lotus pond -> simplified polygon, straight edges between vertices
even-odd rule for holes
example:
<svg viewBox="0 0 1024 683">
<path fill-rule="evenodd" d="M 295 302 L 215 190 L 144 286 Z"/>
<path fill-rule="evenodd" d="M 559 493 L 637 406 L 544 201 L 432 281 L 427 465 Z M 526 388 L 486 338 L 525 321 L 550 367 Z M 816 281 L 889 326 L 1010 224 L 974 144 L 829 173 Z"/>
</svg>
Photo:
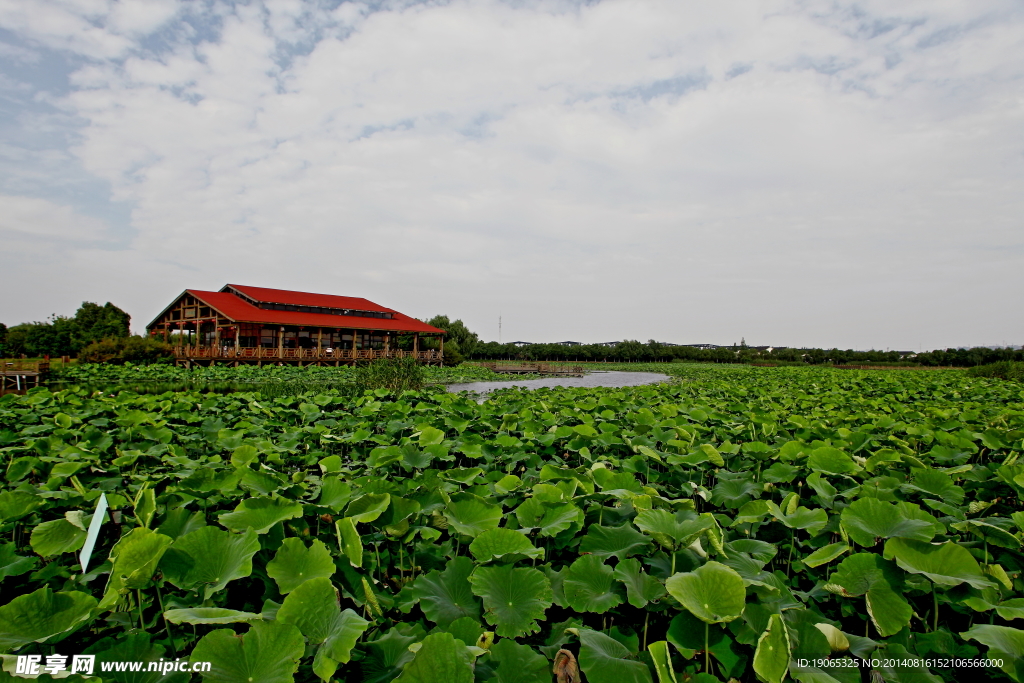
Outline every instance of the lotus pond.
<svg viewBox="0 0 1024 683">
<path fill-rule="evenodd" d="M 676 375 L 673 383 L 643 387 L 502 390 L 481 404 L 437 387 L 398 395 L 327 390 L 270 398 L 257 392 L 136 394 L 38 390 L 0 398 L 0 645 L 5 672 L 14 672 L 16 655 L 94 654 L 98 662 L 190 659 L 212 664 L 194 680 L 240 683 L 307 681 L 540 683 L 554 680 L 623 683 L 799 680 L 805 682 L 1023 680 L 1024 582 L 1022 576 L 1024 393 L 1019 385 L 953 371 L 895 373 L 822 369 L 676 365 L 649 368 Z M 119 673 L 67 676 L 64 681 L 187 681 L 191 673 Z"/>
</svg>

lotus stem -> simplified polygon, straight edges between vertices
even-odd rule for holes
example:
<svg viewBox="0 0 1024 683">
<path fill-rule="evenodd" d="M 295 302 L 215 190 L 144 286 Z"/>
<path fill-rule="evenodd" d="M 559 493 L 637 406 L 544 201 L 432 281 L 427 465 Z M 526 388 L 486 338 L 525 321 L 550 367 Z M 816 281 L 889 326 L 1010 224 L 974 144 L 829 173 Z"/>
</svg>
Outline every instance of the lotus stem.
<svg viewBox="0 0 1024 683">
<path fill-rule="evenodd" d="M 932 630 L 933 632 L 937 631 L 938 625 L 938 609 L 937 590 L 937 586 L 933 585 L 933 626 Z"/>
<path fill-rule="evenodd" d="M 647 651 L 647 640 L 648 624 L 650 613 L 650 611 L 645 611 L 645 617 L 643 633 L 643 642 L 642 649 Z"/>
<path fill-rule="evenodd" d="M 170 642 L 171 648 L 175 658 L 177 657 L 176 645 L 172 633 L 171 633 L 167 619 L 163 616 L 165 611 L 159 584 L 156 587 L 156 591 L 161 613 L 164 623 L 166 633 Z"/>
<path fill-rule="evenodd" d="M 139 618 L 139 624 L 140 630 L 145 631 L 145 628 L 143 616 L 143 610 L 141 593 L 141 589 L 137 589 L 138 614 Z"/>
<path fill-rule="evenodd" d="M 709 624 L 705 621 L 705 646 L 704 650 L 705 654 L 705 673 L 710 673 L 709 668 Z"/>
</svg>

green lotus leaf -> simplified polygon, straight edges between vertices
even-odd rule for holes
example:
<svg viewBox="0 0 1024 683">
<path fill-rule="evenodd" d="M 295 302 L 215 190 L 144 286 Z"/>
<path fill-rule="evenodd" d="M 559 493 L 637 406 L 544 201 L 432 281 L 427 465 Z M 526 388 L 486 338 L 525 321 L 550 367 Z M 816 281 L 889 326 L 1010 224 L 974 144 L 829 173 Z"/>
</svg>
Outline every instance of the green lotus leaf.
<svg viewBox="0 0 1024 683">
<path fill-rule="evenodd" d="M 191 654 L 191 661 L 211 662 L 211 671 L 203 673 L 203 681 L 215 683 L 293 683 L 300 659 L 304 655 L 305 644 L 302 634 L 294 625 L 278 621 L 255 621 L 241 638 L 231 629 L 221 629 L 210 632 L 197 643 Z"/>
<path fill-rule="evenodd" d="M 901 458 L 899 452 L 889 448 L 884 448 L 879 450 L 874 454 L 868 458 L 865 464 L 865 469 L 872 474 L 881 465 L 889 463 L 897 463 L 901 462 Z"/>
<path fill-rule="evenodd" d="M 965 495 L 964 489 L 954 484 L 949 474 L 932 469 L 923 469 L 913 468 L 912 472 L 913 476 L 910 482 L 901 485 L 900 489 L 908 493 L 915 492 L 928 494 L 928 497 L 935 498 L 948 504 L 956 506 L 962 505 Z"/>
<path fill-rule="evenodd" d="M 767 501 L 768 508 L 774 518 L 790 528 L 807 530 L 812 536 L 817 534 L 828 522 L 828 514 L 822 509 L 816 509 L 812 510 L 802 506 L 797 507 L 793 512 L 788 514 L 783 512 L 777 503 L 771 501 Z"/>
<path fill-rule="evenodd" d="M 578 631 L 580 642 L 579 664 L 589 683 L 652 683 L 650 672 L 645 664 L 636 660 L 635 656 L 620 642 L 602 633 L 581 627 Z"/>
<path fill-rule="evenodd" d="M 614 589 L 613 583 L 614 575 L 612 568 L 605 565 L 600 558 L 594 555 L 584 555 L 575 560 L 570 566 L 563 582 L 563 590 L 566 601 L 575 611 L 603 613 L 613 608 L 622 602 L 622 598 Z"/>
<path fill-rule="evenodd" d="M 754 539 L 744 538 L 728 542 L 725 546 L 726 551 L 730 553 L 737 552 L 747 553 L 753 558 L 765 564 L 771 561 L 776 555 L 778 551 L 776 546 L 766 542 Z"/>
<path fill-rule="evenodd" d="M 737 572 L 743 580 L 745 585 L 754 585 L 766 587 L 770 590 L 775 590 L 775 583 L 773 575 L 763 570 L 765 563 L 752 557 L 746 553 L 733 551 L 723 563 Z"/>
<path fill-rule="evenodd" d="M 490 647 L 490 661 L 496 665 L 494 683 L 551 683 L 550 664 L 547 658 L 537 652 L 527 645 L 522 645 L 509 638 L 503 638 Z"/>
<path fill-rule="evenodd" d="M 31 642 L 40 642 L 52 636 L 72 630 L 91 616 L 91 612 L 97 605 L 97 600 L 90 595 L 78 591 L 53 593 L 47 585 L 33 592 L 17 597 L 8 603 L 0 607 L 0 653 L 6 652 Z"/>
<path fill-rule="evenodd" d="M 460 640 L 464 643 L 476 644 L 484 632 L 484 629 L 480 622 L 472 617 L 462 617 L 452 622 L 448 627 L 443 630 L 453 635 L 458 640 Z"/>
<path fill-rule="evenodd" d="M 284 499 L 266 498 L 248 498 L 240 502 L 232 512 L 223 513 L 218 516 L 219 522 L 228 529 L 236 531 L 243 531 L 248 528 L 254 529 L 257 534 L 267 533 L 273 526 L 279 522 L 301 516 L 302 512 L 302 505 L 297 502 Z"/>
<path fill-rule="evenodd" d="M 642 608 L 648 603 L 659 599 L 666 593 L 665 588 L 659 580 L 641 571 L 641 566 L 639 561 L 635 559 L 620 560 L 614 570 L 613 575 L 615 579 L 623 583 L 626 588 L 628 602 L 635 607 Z"/>
<path fill-rule="evenodd" d="M 837 589 L 838 594 L 848 597 L 865 596 L 867 611 L 878 632 L 885 637 L 895 634 L 908 624 L 913 613 L 912 608 L 898 592 L 902 587 L 902 579 L 899 571 L 892 563 L 875 554 L 867 553 L 856 553 L 843 560 L 829 579 L 828 586 Z"/>
<path fill-rule="evenodd" d="M 370 624 L 350 609 L 340 610 L 340 594 L 327 577 L 319 577 L 303 582 L 286 597 L 276 616 L 277 620 L 296 625 L 311 644 L 320 645 L 314 658 L 313 670 L 323 681 L 328 681 L 335 673 L 339 665 L 349 661 L 352 648 Z"/>
<path fill-rule="evenodd" d="M 857 473 L 863 469 L 848 455 L 833 447 L 824 446 L 813 450 L 808 457 L 807 465 L 812 471 L 838 475 Z"/>
<path fill-rule="evenodd" d="M 252 557 L 261 548 L 256 532 L 250 529 L 241 534 L 234 534 L 211 526 L 207 526 L 182 536 L 166 554 L 160 565 L 166 580 L 180 589 L 189 590 L 203 585 L 205 598 L 222 589 L 231 581 L 252 574 Z"/>
<path fill-rule="evenodd" d="M 30 541 L 33 550 L 44 558 L 78 550 L 84 545 L 86 538 L 86 532 L 65 519 L 58 519 L 40 524 L 33 529 Z"/>
<path fill-rule="evenodd" d="M 99 610 L 108 610 L 114 607 L 120 597 L 129 590 L 142 588 L 150 581 L 167 549 L 173 541 L 171 538 L 142 527 L 137 527 L 120 539 L 111 550 L 110 557 L 112 566 L 104 595 L 99 604 Z"/>
<path fill-rule="evenodd" d="M 453 496 L 451 502 L 446 506 L 444 513 L 451 527 L 459 533 L 474 537 L 488 530 L 497 528 L 502 518 L 502 506 L 489 504 L 477 497 L 469 494 L 461 494 L 461 496 Z"/>
<path fill-rule="evenodd" d="M 352 518 L 354 522 L 359 523 L 361 522 L 366 523 L 373 522 L 383 514 L 389 507 L 391 501 L 391 497 L 388 493 L 372 494 L 363 495 L 349 503 L 345 513 L 347 517 Z"/>
<path fill-rule="evenodd" d="M 937 545 L 894 537 L 885 543 L 883 555 L 886 559 L 895 559 L 896 563 L 904 570 L 912 573 L 925 575 L 934 582 L 942 585 L 953 586 L 965 582 L 976 588 L 994 587 L 994 582 L 985 576 L 977 561 L 967 549 L 952 542 Z"/>
<path fill-rule="evenodd" d="M 832 561 L 850 550 L 850 546 L 845 543 L 839 542 L 822 547 L 803 558 L 803 563 L 808 566 L 813 568 Z"/>
<path fill-rule="evenodd" d="M 544 553 L 543 549 L 534 547 L 528 538 L 517 531 L 504 528 L 498 528 L 485 531 L 478 535 L 470 545 L 470 551 L 479 562 L 486 562 L 492 560 L 501 560 L 507 562 L 513 562 L 525 558 L 542 558 Z"/>
<path fill-rule="evenodd" d="M 361 537 L 352 518 L 346 517 L 336 521 L 336 528 L 340 546 L 343 553 L 353 567 L 361 568 L 363 564 L 363 546 L 361 541 Z"/>
<path fill-rule="evenodd" d="M 543 572 L 532 568 L 513 568 L 510 564 L 477 568 L 470 578 L 473 593 L 483 599 L 485 621 L 496 627 L 496 633 L 502 637 L 515 638 L 537 632 L 540 628 L 536 621 L 543 619 L 546 609 L 551 606 L 553 597 L 550 582 Z"/>
<path fill-rule="evenodd" d="M 815 492 L 821 504 L 827 507 L 831 508 L 838 493 L 837 489 L 826 479 L 822 475 L 820 472 L 814 472 L 806 477 L 806 482 Z"/>
<path fill-rule="evenodd" d="M 1018 550 L 1021 545 L 1021 541 L 1009 531 L 993 523 L 1001 520 L 990 518 L 984 519 L 972 519 L 960 522 L 955 522 L 950 525 L 960 531 L 969 532 L 982 539 L 988 544 Z"/>
<path fill-rule="evenodd" d="M 656 541 L 667 549 L 672 550 L 676 548 L 688 546 L 704 532 L 713 526 L 713 519 L 706 517 L 702 517 L 691 511 L 685 510 L 674 514 L 666 510 L 661 509 L 641 510 L 634 520 L 634 524 L 642 531 L 649 533 Z"/>
<path fill-rule="evenodd" d="M 417 578 L 412 587 L 413 596 L 418 600 L 425 616 L 443 628 L 447 627 L 454 620 L 468 615 L 479 620 L 481 611 L 479 602 L 473 595 L 468 577 L 473 573 L 474 565 L 469 557 L 456 557 L 448 562 L 444 571 L 434 570 Z"/>
<path fill-rule="evenodd" d="M 249 445 L 243 445 L 234 449 L 230 458 L 231 464 L 237 467 L 244 467 L 253 461 L 258 457 L 259 452 L 256 447 Z"/>
<path fill-rule="evenodd" d="M 308 549 L 300 538 L 286 538 L 272 560 L 266 564 L 267 575 L 274 579 L 282 595 L 287 594 L 309 579 L 332 576 L 336 569 L 332 556 L 324 543 L 316 539 Z"/>
<path fill-rule="evenodd" d="M 5 491 L 0 493 L 0 523 L 17 520 L 33 512 L 45 503 L 45 499 L 32 494 L 20 491 Z"/>
<path fill-rule="evenodd" d="M 583 511 L 571 503 L 545 503 L 534 497 L 527 499 L 514 511 L 522 529 L 539 529 L 539 535 L 547 537 L 554 536 L 567 529 L 575 523 L 582 525 L 584 518 Z"/>
<path fill-rule="evenodd" d="M 1020 618 L 1024 618 L 1024 598 L 1013 598 L 999 603 L 995 608 L 998 614 L 1002 619 L 1009 620 Z"/>
<path fill-rule="evenodd" d="M 351 497 L 352 492 L 351 485 L 347 482 L 343 481 L 338 477 L 335 476 L 331 477 L 323 477 L 321 484 L 320 495 L 318 499 L 317 504 L 323 507 L 327 507 L 335 513 L 340 513 Z"/>
<path fill-rule="evenodd" d="M 737 513 L 731 526 L 734 527 L 744 523 L 756 523 L 762 521 L 764 517 L 769 514 L 768 501 L 760 499 L 755 499 L 744 504 Z"/>
<path fill-rule="evenodd" d="M 1002 670 L 1019 683 L 1024 679 L 1024 631 L 1004 626 L 981 624 L 972 626 L 968 631 L 958 634 L 965 640 L 974 640 L 988 647 L 987 659 L 1002 659 Z"/>
<path fill-rule="evenodd" d="M 176 539 L 200 528 L 206 525 L 205 517 L 203 513 L 199 511 L 194 512 L 185 507 L 178 507 L 168 513 L 166 517 L 157 529 L 157 532 Z"/>
<path fill-rule="evenodd" d="M 104 683 L 188 683 L 191 678 L 190 674 L 182 672 L 163 674 L 159 671 L 145 671 L 150 662 L 159 662 L 165 658 L 171 659 L 165 648 L 151 641 L 151 636 L 147 633 L 119 634 L 115 644 L 108 649 L 95 652 L 96 659 L 93 671 L 103 671 L 103 664 L 111 662 L 145 662 L 143 672 L 117 671 L 104 671 L 103 676 Z M 75 680 L 78 676 L 72 676 L 68 680 Z"/>
<path fill-rule="evenodd" d="M 743 579 L 735 570 L 721 563 L 711 561 L 691 572 L 675 574 L 667 579 L 666 588 L 670 594 L 695 616 L 707 623 L 722 623 L 734 620 L 743 612 L 746 593 Z"/>
<path fill-rule="evenodd" d="M 768 628 L 759 637 L 753 661 L 753 669 L 760 679 L 768 683 L 782 683 L 789 667 L 791 646 L 788 631 L 782 617 L 778 614 L 770 614 Z"/>
<path fill-rule="evenodd" d="M 587 533 L 580 542 L 580 553 L 589 553 L 601 558 L 615 557 L 621 560 L 632 555 L 643 554 L 650 545 L 651 538 L 637 531 L 629 523 L 619 526 L 607 527 L 593 524 L 588 527 Z"/>
<path fill-rule="evenodd" d="M 465 644 L 457 640 L 450 633 L 437 633 L 424 638 L 414 658 L 405 668 L 401 676 L 394 683 L 474 683 L 473 664 Z"/>
<path fill-rule="evenodd" d="M 718 624 L 708 624 L 700 620 L 688 611 L 684 610 L 675 615 L 671 621 L 665 638 L 681 651 L 684 657 L 691 658 L 705 647 L 705 634 L 707 634 L 707 643 L 710 654 L 722 664 L 724 671 L 731 671 L 738 667 L 744 671 L 749 659 L 743 652 L 743 648 L 733 640 L 726 628 Z M 768 623 L 765 617 L 764 624 Z"/>
<path fill-rule="evenodd" d="M 383 637 L 365 643 L 366 654 L 360 662 L 363 678 L 363 683 L 388 683 L 400 675 L 404 666 L 414 658 L 414 654 L 409 650 L 409 646 L 421 639 L 413 635 L 405 635 L 399 632 L 399 628 L 391 628 Z"/>
<path fill-rule="evenodd" d="M 6 577 L 20 576 L 32 570 L 37 563 L 37 558 L 21 556 L 17 555 L 15 544 L 11 543 L 0 544 L 0 582 Z"/>
<path fill-rule="evenodd" d="M 659 683 L 678 683 L 672 662 L 668 641 L 656 641 L 648 645 L 648 652 L 654 665 Z"/>
<path fill-rule="evenodd" d="M 931 540 L 935 534 L 942 531 L 942 527 L 933 516 L 911 503 L 902 502 L 894 504 L 871 498 L 859 498 L 841 511 L 841 519 L 844 528 L 852 540 L 863 547 L 873 547 L 879 540 L 898 537 L 927 542 Z"/>
<path fill-rule="evenodd" d="M 262 619 L 260 614 L 222 608 L 206 607 L 195 607 L 197 608 L 174 609 L 164 612 L 164 618 L 174 624 L 186 623 L 191 624 L 219 624 L 247 622 Z"/>
<path fill-rule="evenodd" d="M 733 510 L 740 508 L 763 490 L 762 485 L 748 478 L 739 478 L 735 479 L 721 479 L 712 490 L 712 502 L 718 505 L 722 505 Z"/>
</svg>

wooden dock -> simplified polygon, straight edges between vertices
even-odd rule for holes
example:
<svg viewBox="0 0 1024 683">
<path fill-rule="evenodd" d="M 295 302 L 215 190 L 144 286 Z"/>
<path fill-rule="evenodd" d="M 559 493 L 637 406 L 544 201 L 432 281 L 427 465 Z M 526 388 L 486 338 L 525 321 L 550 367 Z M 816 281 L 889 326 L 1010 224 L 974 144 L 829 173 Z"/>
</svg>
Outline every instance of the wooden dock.
<svg viewBox="0 0 1024 683">
<path fill-rule="evenodd" d="M 50 366 L 49 361 L 6 361 L 0 367 L 0 394 L 12 391 L 18 392 L 40 386 L 49 374 Z"/>
<path fill-rule="evenodd" d="M 477 364 L 496 373 L 507 374 L 536 374 L 570 376 L 583 376 L 585 373 L 582 365 L 571 365 L 548 362 L 525 362 L 497 361 L 495 362 L 482 362 Z"/>
</svg>

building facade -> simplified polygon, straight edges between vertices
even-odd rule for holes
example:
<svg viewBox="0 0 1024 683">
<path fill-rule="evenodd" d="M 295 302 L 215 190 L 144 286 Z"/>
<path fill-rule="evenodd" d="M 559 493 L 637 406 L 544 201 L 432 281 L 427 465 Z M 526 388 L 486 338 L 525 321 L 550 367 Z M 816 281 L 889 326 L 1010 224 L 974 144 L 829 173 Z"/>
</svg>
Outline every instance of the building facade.
<svg viewBox="0 0 1024 683">
<path fill-rule="evenodd" d="M 444 331 L 398 312 L 362 298 L 300 292 L 229 284 L 219 291 L 185 290 L 146 327 L 148 335 L 174 343 L 178 364 L 248 364 L 285 363 L 338 365 L 379 358 L 413 356 L 426 363 L 442 364 Z"/>
</svg>

